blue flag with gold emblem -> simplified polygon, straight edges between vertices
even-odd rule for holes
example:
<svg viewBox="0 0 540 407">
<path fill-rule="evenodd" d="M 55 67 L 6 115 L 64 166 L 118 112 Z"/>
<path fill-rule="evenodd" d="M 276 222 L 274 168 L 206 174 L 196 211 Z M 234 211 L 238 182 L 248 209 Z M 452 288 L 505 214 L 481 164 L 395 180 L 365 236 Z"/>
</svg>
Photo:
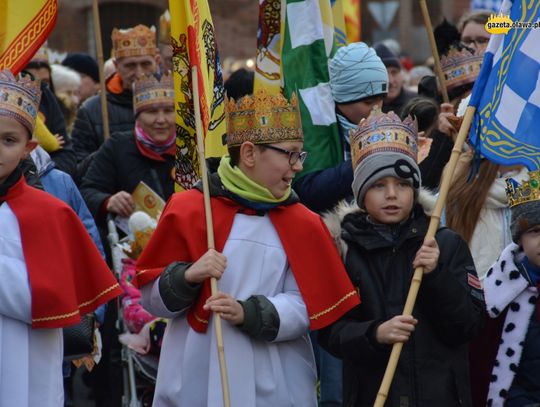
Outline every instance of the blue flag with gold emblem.
<svg viewBox="0 0 540 407">
<path fill-rule="evenodd" d="M 487 48 L 480 73 L 475 84 L 469 104 L 477 109 L 469 134 L 470 140 L 476 151 L 488 159 L 502 165 L 525 165 L 530 171 L 540 169 L 540 27 L 533 26 L 540 23 L 540 2 L 536 0 L 504 0 L 500 12 L 510 18 L 510 27 L 507 33 L 493 34 Z M 497 17 L 489 21 L 497 23 L 502 17 Z M 517 27 L 516 22 L 525 23 L 525 27 Z"/>
</svg>

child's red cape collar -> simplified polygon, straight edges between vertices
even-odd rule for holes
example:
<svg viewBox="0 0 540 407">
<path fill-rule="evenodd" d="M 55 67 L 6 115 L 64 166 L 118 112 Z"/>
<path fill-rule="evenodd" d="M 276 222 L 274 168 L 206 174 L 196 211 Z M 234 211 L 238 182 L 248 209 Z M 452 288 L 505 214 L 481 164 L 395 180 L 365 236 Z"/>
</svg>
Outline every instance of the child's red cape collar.
<svg viewBox="0 0 540 407">
<path fill-rule="evenodd" d="M 308 311 L 311 329 L 316 330 L 332 323 L 360 302 L 358 293 L 350 281 L 332 239 L 321 218 L 298 203 L 283 207 L 278 207 L 269 211 L 270 218 L 279 236 Z M 160 220 L 158 227 L 137 263 L 136 284 L 142 286 L 152 281 L 160 275 L 164 268 L 174 261 L 194 262 L 207 251 L 206 225 L 204 219 L 203 194 L 196 190 L 192 190 L 173 195 L 168 203 Z M 220 197 L 211 199 L 215 236 L 216 250 L 222 252 L 230 232 L 235 215 L 243 208 L 230 199 Z M 206 332 L 210 315 L 203 307 L 211 292 L 209 280 L 204 283 L 200 296 L 188 312 L 188 320 L 192 328 L 199 332 Z"/>
<path fill-rule="evenodd" d="M 121 294 L 121 289 L 81 222 L 71 208 L 51 195 L 27 185 L 22 175 L 19 180 L 11 186 L 2 198 L 9 206 L 15 215 L 19 224 L 23 253 L 28 273 L 32 295 L 32 328 L 58 328 L 79 323 L 81 315 L 91 312 L 100 305 Z"/>
</svg>

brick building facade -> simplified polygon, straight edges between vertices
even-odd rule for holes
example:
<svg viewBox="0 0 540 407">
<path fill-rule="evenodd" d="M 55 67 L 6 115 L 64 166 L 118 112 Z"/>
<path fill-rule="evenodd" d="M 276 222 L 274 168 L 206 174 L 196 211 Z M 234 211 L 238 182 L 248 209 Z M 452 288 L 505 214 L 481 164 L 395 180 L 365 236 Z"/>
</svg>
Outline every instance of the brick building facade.
<svg viewBox="0 0 540 407">
<path fill-rule="evenodd" d="M 235 58 L 242 59 L 251 58 L 255 56 L 258 9 L 258 0 L 209 0 L 216 31 L 217 40 L 222 58 Z M 392 3 L 387 1 L 363 1 L 361 14 L 363 39 L 369 43 L 389 37 L 398 39 L 404 49 L 417 61 L 423 61 L 429 53 L 428 43 L 417 0 L 400 0 L 398 8 L 387 29 L 383 29 L 377 22 L 372 12 L 368 7 L 368 3 Z M 57 24 L 48 42 L 52 48 L 63 51 L 81 51 L 95 54 L 91 0 L 59 0 L 59 14 Z M 168 5 L 168 0 L 99 0 L 104 54 L 106 58 L 111 52 L 110 34 L 113 27 L 129 27 L 140 23 L 157 26 L 159 16 Z M 456 21 L 469 6 L 470 0 L 449 0 L 442 2 L 438 0 L 427 0 L 434 26 L 445 16 L 452 21 Z"/>
</svg>

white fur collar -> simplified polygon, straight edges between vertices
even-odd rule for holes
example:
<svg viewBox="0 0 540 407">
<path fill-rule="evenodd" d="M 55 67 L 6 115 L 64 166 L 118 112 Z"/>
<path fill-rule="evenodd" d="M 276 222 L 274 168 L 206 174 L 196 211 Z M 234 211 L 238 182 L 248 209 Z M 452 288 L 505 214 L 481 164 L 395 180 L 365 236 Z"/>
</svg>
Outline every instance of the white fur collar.
<svg viewBox="0 0 540 407">
<path fill-rule="evenodd" d="M 485 301 L 488 312 L 492 318 L 495 318 L 528 287 L 529 283 L 525 277 L 520 273 L 516 264 L 515 257 L 520 255 L 519 246 L 514 243 L 510 243 L 502 252 L 499 258 L 488 271 L 484 280 Z"/>
<path fill-rule="evenodd" d="M 484 292 L 487 310 L 491 317 L 495 318 L 508 307 L 508 311 L 505 318 L 501 339 L 492 373 L 492 378 L 488 394 L 488 405 L 495 407 L 503 407 L 508 392 L 510 388 L 519 364 L 530 319 L 534 310 L 538 293 L 536 287 L 530 287 L 528 281 L 519 271 L 516 264 L 516 259 L 522 256 L 518 244 L 512 243 L 504 249 L 496 263 L 490 268 L 484 281 Z"/>
<path fill-rule="evenodd" d="M 347 252 L 347 245 L 341 238 L 341 222 L 345 216 L 351 213 L 365 212 L 357 206 L 355 202 L 349 203 L 343 200 L 332 210 L 323 214 L 323 218 L 326 225 L 330 232 L 341 255 L 343 260 L 345 260 Z M 427 189 L 421 187 L 418 198 L 418 203 L 424 208 L 424 212 L 429 216 L 430 216 L 435 205 L 437 196 Z"/>
</svg>

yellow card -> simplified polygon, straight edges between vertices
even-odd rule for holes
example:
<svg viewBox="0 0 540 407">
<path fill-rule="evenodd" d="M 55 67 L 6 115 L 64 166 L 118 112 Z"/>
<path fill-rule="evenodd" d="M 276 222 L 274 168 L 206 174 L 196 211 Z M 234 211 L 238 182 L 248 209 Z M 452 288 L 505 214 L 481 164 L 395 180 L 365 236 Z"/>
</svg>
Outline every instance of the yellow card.
<svg viewBox="0 0 540 407">
<path fill-rule="evenodd" d="M 165 201 L 153 190 L 145 183 L 142 180 L 137 186 L 133 192 L 132 196 L 136 206 L 135 211 L 142 211 L 148 214 L 151 218 L 157 219 L 161 213 L 165 205 Z"/>
</svg>

